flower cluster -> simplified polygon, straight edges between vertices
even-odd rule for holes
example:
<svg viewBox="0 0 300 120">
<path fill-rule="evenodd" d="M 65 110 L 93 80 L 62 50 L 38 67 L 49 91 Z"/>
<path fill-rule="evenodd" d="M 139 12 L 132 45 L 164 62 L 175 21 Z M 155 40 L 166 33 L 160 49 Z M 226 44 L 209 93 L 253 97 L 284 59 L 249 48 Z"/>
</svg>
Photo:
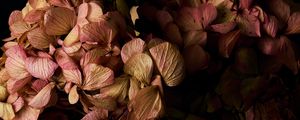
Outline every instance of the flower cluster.
<svg viewBox="0 0 300 120">
<path fill-rule="evenodd" d="M 92 119 L 154 119 L 164 116 L 164 111 L 163 86 L 176 86 L 180 84 L 184 78 L 184 65 L 183 58 L 175 45 L 158 38 L 152 38 L 147 43 L 139 38 L 134 38 L 132 33 L 126 24 L 126 21 L 121 13 L 117 11 L 104 11 L 101 2 L 86 0 L 29 0 L 25 7 L 21 11 L 17 10 L 13 11 L 9 18 L 11 37 L 4 39 L 5 43 L 2 48 L 5 53 L 1 58 L 0 85 L 0 118 L 5 120 L 16 119 L 27 119 L 31 120 L 38 119 L 40 114 L 47 108 L 55 106 L 65 107 L 72 106 L 71 104 L 80 104 L 81 111 L 86 115 L 81 119 L 91 120 Z M 63 103 L 66 98 L 69 103 Z"/>
</svg>

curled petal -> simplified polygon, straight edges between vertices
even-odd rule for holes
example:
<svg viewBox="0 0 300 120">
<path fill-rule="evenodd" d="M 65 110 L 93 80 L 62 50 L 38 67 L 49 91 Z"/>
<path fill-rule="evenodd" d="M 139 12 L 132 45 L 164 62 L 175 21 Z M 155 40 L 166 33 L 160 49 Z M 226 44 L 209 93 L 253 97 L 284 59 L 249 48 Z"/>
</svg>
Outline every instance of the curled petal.
<svg viewBox="0 0 300 120">
<path fill-rule="evenodd" d="M 14 78 L 18 79 L 22 79 L 26 77 L 30 76 L 30 75 L 25 68 L 25 64 L 26 54 L 24 50 L 21 46 L 14 46 L 10 48 L 4 53 L 8 56 L 7 60 L 6 58 L 5 67 L 9 75 Z"/>
<path fill-rule="evenodd" d="M 79 95 L 77 91 L 77 85 L 74 85 L 71 89 L 69 93 L 68 99 L 70 104 L 74 104 L 78 102 L 79 98 Z"/>
<path fill-rule="evenodd" d="M 33 30 L 28 33 L 27 35 L 29 43 L 34 47 L 41 50 L 45 48 L 48 48 L 50 44 L 54 42 L 55 40 L 54 36 L 50 36 L 45 33 L 44 30 L 41 29 L 41 28 L 37 28 Z"/>
<path fill-rule="evenodd" d="M 224 57 L 229 58 L 229 56 L 231 53 L 236 43 L 239 38 L 240 34 L 240 31 L 238 30 L 234 31 L 233 31 L 223 35 L 223 36 L 220 37 L 219 42 L 219 50 L 220 54 Z"/>
<path fill-rule="evenodd" d="M 294 13 L 289 17 L 288 21 L 288 25 L 285 32 L 287 33 L 285 34 L 296 34 L 300 33 L 300 25 L 299 27 L 300 21 L 300 12 L 296 12 Z"/>
<path fill-rule="evenodd" d="M 5 50 L 6 50 L 14 46 L 15 46 L 19 44 L 16 42 L 6 42 L 3 46 Z"/>
<path fill-rule="evenodd" d="M 106 67 L 103 67 L 103 66 L 91 63 L 84 67 L 84 71 L 85 79 L 83 82 L 82 89 L 87 90 L 94 90 L 99 89 L 103 87 L 107 86 L 113 83 L 114 79 L 114 74 L 112 70 Z"/>
<path fill-rule="evenodd" d="M 16 79 L 9 79 L 7 82 L 7 89 L 10 94 L 14 93 L 22 89 L 25 85 L 31 81 L 32 77 L 26 77 L 26 78 L 18 80 Z"/>
<path fill-rule="evenodd" d="M 153 62 L 150 56 L 146 54 L 141 53 L 133 56 L 126 62 L 124 68 L 124 72 L 136 78 L 141 82 L 145 84 L 149 85 L 151 80 L 153 69 Z"/>
<path fill-rule="evenodd" d="M 159 88 L 160 94 L 163 96 L 164 95 L 163 86 L 162 82 L 161 77 L 160 75 L 156 75 L 151 83 L 152 86 L 158 86 Z"/>
<path fill-rule="evenodd" d="M 152 57 L 153 58 L 156 65 L 165 82 L 168 86 L 175 86 L 179 84 L 180 84 L 184 77 L 184 61 L 179 51 L 176 47 L 171 44 L 167 42 L 164 42 L 149 49 L 150 52 Z"/>
<path fill-rule="evenodd" d="M 28 57 L 25 62 L 26 66 L 26 68 L 31 75 L 37 78 L 43 79 L 46 80 L 50 78 L 54 73 L 56 69 L 58 66 L 57 64 L 50 59 L 48 58 L 42 58 L 32 57 Z"/>
<path fill-rule="evenodd" d="M 100 20 L 99 22 L 92 22 L 87 24 L 83 26 L 82 30 L 82 34 L 80 36 L 80 40 L 83 42 L 87 41 L 92 42 L 97 42 L 101 45 L 107 46 L 106 45 L 108 44 L 112 42 L 112 41 L 115 37 L 117 33 L 117 32 L 108 22 L 104 20 Z"/>
<path fill-rule="evenodd" d="M 47 34 L 50 35 L 61 35 L 66 34 L 71 30 L 75 23 L 75 12 L 69 9 L 61 7 L 52 7 L 45 13 L 44 18 L 44 26 L 48 29 L 45 29 Z"/>
<path fill-rule="evenodd" d="M 146 47 L 145 43 L 142 39 L 138 38 L 134 39 L 126 43 L 122 48 L 121 53 L 122 60 L 125 64 L 127 61 L 127 60 L 136 54 L 144 52 L 144 51 Z"/>
<path fill-rule="evenodd" d="M 140 120 L 151 119 L 156 119 L 162 116 L 164 112 L 164 107 L 162 99 L 160 95 L 158 86 L 151 86 L 142 89 L 138 92 L 135 98 L 135 99 L 132 100 L 129 105 L 130 108 L 134 114 L 136 119 L 142 119 Z"/>
<path fill-rule="evenodd" d="M 5 120 L 12 120 L 15 116 L 15 114 L 13 108 L 11 104 L 7 103 L 0 102 L 0 118 L 4 119 Z"/>
<path fill-rule="evenodd" d="M 52 95 L 55 94 L 53 90 L 52 90 L 55 86 L 56 85 L 52 83 L 50 83 L 48 84 L 34 97 L 34 98 L 27 104 L 34 108 L 39 108 L 37 109 L 45 107 L 50 101 Z"/>
<path fill-rule="evenodd" d="M 85 2 L 79 5 L 81 6 L 78 7 L 78 11 L 77 24 L 80 24 L 80 26 L 83 21 L 87 21 L 86 18 L 88 14 L 89 10 L 89 6 L 87 2 L 86 4 Z"/>
<path fill-rule="evenodd" d="M 278 24 L 279 24 L 276 17 L 274 16 L 269 16 L 269 20 L 265 22 L 267 23 L 263 24 L 264 29 L 268 35 L 274 38 L 276 36 L 278 29 Z"/>
</svg>

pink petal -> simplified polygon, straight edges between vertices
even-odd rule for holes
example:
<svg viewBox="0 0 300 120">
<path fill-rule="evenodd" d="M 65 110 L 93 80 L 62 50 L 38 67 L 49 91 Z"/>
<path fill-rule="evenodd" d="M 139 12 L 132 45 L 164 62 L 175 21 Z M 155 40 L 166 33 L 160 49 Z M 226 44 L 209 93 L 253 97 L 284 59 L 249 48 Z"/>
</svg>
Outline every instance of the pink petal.
<svg viewBox="0 0 300 120">
<path fill-rule="evenodd" d="M 58 49 L 55 54 L 55 58 L 58 64 L 62 69 L 64 78 L 68 81 L 75 83 L 79 85 L 83 82 L 82 81 L 81 73 L 78 67 L 72 58 L 67 55 L 62 49 Z"/>
<path fill-rule="evenodd" d="M 16 10 L 12 12 L 11 13 L 9 17 L 9 23 L 8 21 L 9 25 L 11 25 L 17 22 L 22 21 L 23 21 L 22 12 L 18 10 Z"/>
<path fill-rule="evenodd" d="M 300 21 L 300 12 L 295 12 L 289 17 L 288 21 L 288 25 L 285 32 L 287 33 L 285 34 L 296 34 L 300 33 L 300 25 L 299 27 Z"/>
<path fill-rule="evenodd" d="M 25 120 L 23 119 L 30 120 L 37 120 L 39 115 L 41 112 L 41 110 L 39 109 L 34 108 L 30 106 L 26 106 L 17 113 L 14 119 L 15 120 Z"/>
<path fill-rule="evenodd" d="M 229 32 L 235 28 L 236 24 L 235 22 L 228 22 L 219 24 L 211 25 L 212 31 L 217 32 L 224 34 L 228 33 Z"/>
<path fill-rule="evenodd" d="M 202 28 L 201 19 L 200 15 L 202 15 L 199 13 L 203 11 L 199 11 L 200 9 L 195 8 L 183 7 L 179 12 L 177 17 L 174 19 L 180 29 L 184 31 L 196 30 L 200 30 L 204 29 Z"/>
<path fill-rule="evenodd" d="M 52 56 L 45 52 L 39 51 L 37 54 L 37 56 L 43 58 L 47 58 L 52 59 Z"/>
<path fill-rule="evenodd" d="M 100 48 L 95 48 L 89 51 L 81 58 L 80 63 L 81 67 L 83 68 L 90 63 L 94 63 L 99 64 L 101 61 L 101 57 L 106 55 L 110 52 L 106 49 Z"/>
<path fill-rule="evenodd" d="M 27 69 L 30 74 L 34 77 L 46 80 L 49 79 L 53 75 L 55 71 L 58 66 L 57 64 L 50 59 L 48 58 L 29 57 L 28 57 L 25 62 L 26 69 Z"/>
<path fill-rule="evenodd" d="M 112 70 L 108 68 L 104 67 L 103 66 L 91 63 L 84 67 L 84 71 L 85 79 L 83 82 L 82 89 L 87 90 L 94 90 L 99 89 L 103 87 L 107 86 L 113 83 L 114 81 L 114 74 Z"/>
<path fill-rule="evenodd" d="M 96 108 L 96 109 L 86 114 L 81 120 L 95 120 L 95 119 L 99 120 L 103 120 L 108 119 L 108 110 L 99 108 Z"/>
<path fill-rule="evenodd" d="M 4 53 L 8 56 L 8 57 L 5 62 L 5 67 L 9 75 L 14 78 L 18 79 L 22 79 L 27 77 L 31 75 L 26 71 L 25 66 L 26 53 L 25 53 L 24 49 L 20 46 L 13 46 Z"/>
<path fill-rule="evenodd" d="M 52 94 L 55 94 L 53 90 L 52 90 L 55 86 L 56 85 L 52 83 L 50 83 L 48 84 L 34 97 L 34 98 L 27 104 L 34 108 L 38 108 L 39 109 L 45 107 L 50 101 L 50 97 L 51 99 Z"/>
<path fill-rule="evenodd" d="M 276 36 L 278 29 L 278 24 L 279 24 L 276 17 L 274 16 L 269 16 L 269 20 L 265 22 L 267 23 L 263 24 L 264 29 L 268 35 L 274 38 Z"/>
<path fill-rule="evenodd" d="M 34 80 L 31 84 L 31 88 L 37 92 L 38 92 L 44 88 L 49 82 L 47 80 L 37 79 L 38 80 Z"/>
<path fill-rule="evenodd" d="M 41 21 L 45 13 L 45 11 L 43 10 L 33 10 L 29 12 L 28 12 L 24 18 L 24 21 L 30 24 L 35 23 Z"/>
<path fill-rule="evenodd" d="M 13 102 L 12 105 L 15 112 L 18 112 L 19 111 L 24 107 L 25 103 L 24 99 L 22 97 L 18 97 L 16 100 L 16 101 Z"/>
<path fill-rule="evenodd" d="M 7 89 L 10 94 L 14 93 L 22 89 L 25 85 L 31 81 L 32 77 L 26 77 L 28 78 L 20 79 L 21 80 L 13 79 L 9 79 L 7 82 Z"/>
<path fill-rule="evenodd" d="M 75 12 L 69 9 L 61 7 L 52 7 L 45 13 L 44 20 L 44 26 L 48 29 L 45 29 L 47 34 L 50 35 L 62 35 L 66 34 L 72 29 L 75 24 L 76 19 L 75 18 Z"/>
<path fill-rule="evenodd" d="M 104 20 L 100 20 L 99 22 L 92 22 L 87 24 L 83 26 L 82 30 L 82 34 L 80 36 L 80 40 L 83 42 L 87 41 L 92 42 L 97 42 L 100 44 L 98 45 L 103 45 L 105 46 L 113 41 L 116 36 L 117 32 L 108 22 Z"/>
<path fill-rule="evenodd" d="M 146 44 L 145 43 L 142 39 L 138 38 L 134 39 L 126 43 L 122 48 L 121 53 L 122 60 L 125 64 L 126 62 L 126 61 L 134 55 L 140 53 L 144 52 L 145 48 L 146 48 Z"/>
<path fill-rule="evenodd" d="M 56 50 L 56 49 L 51 43 L 49 46 L 49 54 L 52 55 L 53 55 Z"/>
<path fill-rule="evenodd" d="M 238 16 L 237 20 L 238 22 L 239 28 L 240 28 L 242 33 L 248 36 L 255 37 L 259 37 L 261 36 L 260 29 L 260 24 L 259 20 L 256 16 L 250 15 L 246 13 L 245 12 L 242 16 Z"/>
<path fill-rule="evenodd" d="M 46 0 L 28 0 L 28 2 L 32 8 L 37 9 L 44 8 L 48 6 L 48 4 Z"/>
<path fill-rule="evenodd" d="M 40 28 L 37 28 L 33 30 L 30 31 L 27 35 L 28 40 L 29 42 L 33 47 L 41 50 L 45 48 L 48 48 L 50 44 L 54 43 L 55 42 L 55 38 L 54 36 L 50 36 L 46 34 L 44 30 L 41 29 L 43 28 L 38 27 Z"/>
<path fill-rule="evenodd" d="M 154 78 L 154 79 L 151 83 L 152 86 L 158 86 L 160 92 L 162 96 L 164 95 L 163 86 L 162 82 L 161 77 L 160 75 L 156 75 Z"/>
<path fill-rule="evenodd" d="M 201 12 L 201 16 L 200 16 L 202 20 L 203 27 L 205 28 L 212 22 L 214 21 L 212 20 L 215 20 L 217 16 L 217 9 L 212 4 L 208 3 L 203 3 L 205 4 L 201 4 L 199 7 L 199 11 L 201 11 L 200 14 Z"/>
</svg>

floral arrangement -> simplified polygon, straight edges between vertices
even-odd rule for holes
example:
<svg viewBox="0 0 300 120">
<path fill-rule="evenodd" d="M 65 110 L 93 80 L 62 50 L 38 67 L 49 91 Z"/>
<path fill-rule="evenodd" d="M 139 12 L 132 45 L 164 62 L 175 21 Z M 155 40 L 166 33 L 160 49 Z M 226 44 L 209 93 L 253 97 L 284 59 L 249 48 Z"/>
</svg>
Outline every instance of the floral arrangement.
<svg viewBox="0 0 300 120">
<path fill-rule="evenodd" d="M 297 119 L 297 109 L 290 105 L 293 101 L 299 99 L 297 82 L 299 58 L 298 52 L 299 44 L 295 39 L 300 32 L 300 14 L 298 5 L 290 0 L 264 0 L 260 1 L 248 0 L 150 0 L 130 2 L 123 0 L 109 0 L 105 1 L 89 0 L 29 0 L 23 10 L 16 10 L 11 13 L 8 23 L 10 27 L 11 37 L 4 39 L 3 54 L 0 60 L 0 118 L 5 120 L 64 119 L 103 120 L 112 119 L 129 120 L 164 119 L 241 119 L 254 120 L 287 119 L 292 120 Z M 73 118 L 63 113 L 66 111 L 79 114 Z M 292 85 L 287 80 L 292 80 L 297 84 Z"/>
</svg>

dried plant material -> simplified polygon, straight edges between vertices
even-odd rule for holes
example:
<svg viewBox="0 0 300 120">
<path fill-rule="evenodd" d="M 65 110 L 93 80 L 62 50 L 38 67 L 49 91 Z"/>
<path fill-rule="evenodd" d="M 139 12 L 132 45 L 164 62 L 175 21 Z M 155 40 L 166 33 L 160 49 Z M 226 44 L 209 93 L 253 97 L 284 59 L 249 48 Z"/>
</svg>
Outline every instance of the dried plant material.
<svg viewBox="0 0 300 120">
<path fill-rule="evenodd" d="M 267 55 L 274 55 L 278 53 L 279 53 L 280 45 L 280 43 L 282 43 L 280 39 L 275 38 L 273 39 L 269 37 L 264 37 L 266 38 L 262 38 L 259 42 L 259 47 L 262 52 L 263 53 Z"/>
<path fill-rule="evenodd" d="M 146 46 L 145 42 L 141 39 L 139 38 L 135 38 L 137 39 L 133 39 L 125 44 L 122 48 L 121 53 L 122 60 L 125 64 L 128 60 L 129 59 L 136 54 L 141 53 L 143 53 L 146 47 Z"/>
<path fill-rule="evenodd" d="M 114 81 L 114 72 L 110 69 L 106 67 L 92 63 L 84 67 L 83 74 L 84 72 L 85 78 L 81 88 L 84 90 L 96 90 L 106 86 L 111 85 Z"/>
<path fill-rule="evenodd" d="M 159 88 L 159 89 L 161 96 L 164 96 L 163 84 L 162 83 L 161 76 L 159 75 L 155 75 L 153 81 L 151 83 L 152 86 L 158 86 Z"/>
<path fill-rule="evenodd" d="M 72 28 L 75 24 L 76 19 L 75 18 L 75 12 L 69 9 L 61 7 L 52 7 L 45 13 L 44 20 L 44 26 L 48 29 L 45 29 L 47 34 L 50 35 L 62 35 L 68 33 Z"/>
<path fill-rule="evenodd" d="M 87 95 L 86 93 L 86 96 L 90 103 L 92 103 L 95 107 L 102 108 L 106 109 L 110 111 L 115 110 L 117 107 L 117 103 L 115 99 L 111 97 L 107 96 L 104 96 L 100 94 L 92 95 Z"/>
<path fill-rule="evenodd" d="M 58 66 L 57 64 L 50 59 L 48 58 L 29 57 L 27 59 L 26 57 L 25 64 L 26 68 L 29 73 L 33 76 L 37 78 L 44 79 L 48 79 L 53 75 L 55 71 Z"/>
<path fill-rule="evenodd" d="M 138 12 L 137 14 L 137 10 L 138 6 L 132 6 L 132 8 L 130 10 L 130 14 L 132 23 L 135 25 L 136 21 L 139 17 Z"/>
<path fill-rule="evenodd" d="M 131 78 L 130 81 L 130 86 L 128 92 L 128 94 L 129 100 L 133 100 L 138 92 L 141 88 L 140 89 L 140 84 L 138 80 L 135 78 Z"/>
<path fill-rule="evenodd" d="M 10 26 L 11 25 L 15 23 L 23 20 L 22 13 L 22 12 L 18 10 L 13 10 L 15 11 L 12 11 L 9 17 L 9 18 L 8 22 Z"/>
<path fill-rule="evenodd" d="M 86 15 L 87 20 L 91 21 L 92 22 L 96 22 L 100 19 L 103 14 L 102 8 L 95 2 L 89 2 L 88 5 L 89 9 L 88 10 L 87 17 Z"/>
<path fill-rule="evenodd" d="M 162 99 L 160 95 L 158 86 L 149 86 L 151 87 L 146 87 L 140 90 L 137 94 L 135 98 L 131 101 L 129 106 L 130 112 L 134 113 L 135 119 L 145 120 L 146 119 L 156 119 L 161 118 L 164 112 L 164 107 Z"/>
<path fill-rule="evenodd" d="M 8 81 L 10 77 L 6 69 L 7 68 L 2 68 L 0 71 L 0 84 L 3 84 Z"/>
<path fill-rule="evenodd" d="M 41 28 L 37 28 L 35 29 L 30 31 L 27 35 L 29 43 L 34 47 L 38 49 L 41 49 L 48 48 L 50 44 L 51 44 L 54 42 L 55 38 L 52 36 L 47 35 Z"/>
<path fill-rule="evenodd" d="M 121 75 L 121 76 L 116 78 L 114 84 L 108 86 L 101 89 L 101 94 L 105 94 L 106 95 L 117 99 L 119 103 L 120 102 L 124 102 L 125 98 L 127 97 L 128 89 L 129 89 L 130 77 L 126 75 Z"/>
<path fill-rule="evenodd" d="M 32 77 L 30 77 L 32 76 L 21 79 L 16 79 L 12 78 L 7 81 L 7 89 L 10 94 L 14 93 L 18 91 L 24 87 L 25 85 L 31 81 Z"/>
<path fill-rule="evenodd" d="M 248 36 L 255 37 L 260 37 L 261 35 L 260 28 L 260 24 L 259 20 L 256 16 L 249 14 L 245 12 L 246 13 L 244 13 L 240 16 L 237 17 L 237 19 L 238 25 L 241 31 L 241 33 L 242 33 Z"/>
<path fill-rule="evenodd" d="M 30 28 L 30 25 L 27 24 L 23 21 L 19 21 L 15 23 L 9 26 L 11 27 L 9 28 L 11 32 L 11 36 L 15 37 L 19 37 L 24 33 L 30 30 L 31 26 Z"/>
<path fill-rule="evenodd" d="M 53 89 L 55 86 L 55 84 L 54 83 L 51 83 L 47 84 L 33 99 L 27 104 L 34 108 L 38 108 L 39 109 L 45 107 L 48 103 L 52 102 L 49 100 L 51 100 L 51 96 L 54 94 L 57 94 L 55 93 L 54 93 Z"/>
<path fill-rule="evenodd" d="M 14 119 L 17 120 L 24 120 L 22 119 L 34 120 L 38 119 L 39 115 L 41 112 L 41 111 L 42 110 L 38 109 L 28 106 L 26 106 L 17 113 Z"/>
<path fill-rule="evenodd" d="M 266 20 L 265 24 L 263 24 L 263 26 L 265 30 L 268 35 L 274 38 L 276 36 L 278 29 L 278 24 L 279 24 L 276 17 L 274 16 L 269 16 L 268 21 Z"/>
<path fill-rule="evenodd" d="M 268 6 L 270 11 L 278 18 L 280 22 L 285 23 L 288 21 L 291 11 L 290 12 L 290 7 L 286 2 L 285 0 L 268 0 L 267 3 Z"/>
<path fill-rule="evenodd" d="M 20 95 L 12 104 L 13 108 L 15 112 L 19 112 L 23 107 L 24 109 L 25 103 L 25 102 L 22 96 L 21 98 Z"/>
<path fill-rule="evenodd" d="M 170 42 L 175 44 L 179 46 L 183 46 L 183 39 L 181 35 L 180 30 L 176 24 L 174 23 L 170 23 L 166 25 L 164 29 L 163 27 L 163 31 L 165 32 L 165 35 Z"/>
<path fill-rule="evenodd" d="M 24 18 L 24 21 L 30 24 L 32 24 L 38 22 L 42 20 L 45 13 L 45 11 L 43 10 L 33 10 L 29 12 L 28 12 Z"/>
<path fill-rule="evenodd" d="M 225 34 L 233 30 L 236 26 L 236 22 L 225 22 L 227 23 L 223 23 L 211 25 L 212 32 L 213 31 L 218 32 L 224 34 Z"/>
<path fill-rule="evenodd" d="M 173 18 L 169 12 L 165 10 L 158 10 L 156 13 L 156 17 L 157 21 L 161 28 L 162 29 L 163 29 L 167 26 L 166 25 L 173 22 Z"/>
<path fill-rule="evenodd" d="M 13 108 L 11 104 L 7 103 L 0 102 L 0 118 L 2 118 L 4 120 L 10 120 L 14 118 L 15 116 L 15 114 Z"/>
<path fill-rule="evenodd" d="M 77 91 L 77 87 L 75 84 L 71 89 L 69 93 L 68 99 L 70 104 L 74 104 L 78 102 L 79 98 L 79 95 Z"/>
<path fill-rule="evenodd" d="M 44 88 L 49 82 L 48 80 L 38 79 L 36 80 L 34 80 L 31 84 L 31 88 L 37 92 L 38 92 Z"/>
<path fill-rule="evenodd" d="M 80 28 L 77 24 L 70 32 L 66 37 L 64 40 L 64 43 L 63 44 L 68 47 L 75 43 L 79 41 L 80 35 Z"/>
<path fill-rule="evenodd" d="M 205 4 L 201 4 L 198 9 L 199 9 L 199 11 L 201 15 L 201 17 L 203 28 L 205 28 L 216 19 L 217 15 L 217 9 L 212 4 L 208 3 L 203 3 Z"/>
<path fill-rule="evenodd" d="M 83 26 L 82 31 L 80 36 L 80 40 L 83 42 L 87 41 L 88 42 L 96 42 L 100 45 L 106 46 L 112 42 L 116 36 L 117 32 L 108 22 L 103 20 L 99 20 L 98 22 L 92 22 L 87 24 Z"/>
<path fill-rule="evenodd" d="M 67 55 L 62 49 L 58 49 L 55 54 L 55 58 L 58 64 L 62 69 L 62 71 L 63 75 L 67 82 L 68 81 L 69 81 L 79 85 L 82 84 L 82 78 L 81 73 L 78 67 L 72 58 Z"/>
<path fill-rule="evenodd" d="M 175 21 L 180 29 L 184 31 L 200 30 L 204 29 L 202 27 L 200 13 L 199 9 L 195 8 L 184 7 L 183 9 L 182 7 L 178 14 L 176 18 L 175 17 Z"/>
<path fill-rule="evenodd" d="M 25 52 L 21 46 L 14 46 L 7 50 L 5 53 L 6 54 L 8 58 L 7 58 L 5 63 L 5 67 L 7 71 L 10 76 L 10 77 L 18 79 L 22 79 L 27 77 L 30 76 L 30 75 L 25 68 L 25 61 L 26 57 L 27 57 Z"/>
<path fill-rule="evenodd" d="M 174 46 L 171 44 L 167 42 L 164 42 L 149 49 L 150 52 L 155 64 L 163 78 L 163 79 L 168 86 L 176 86 L 179 84 L 180 84 L 184 77 L 184 62 L 183 58 L 180 54 L 179 50 Z"/>
<path fill-rule="evenodd" d="M 7 96 L 8 98 L 8 93 L 5 87 L 1 85 L 0 86 L 0 102 L 4 102 L 2 101 L 6 100 Z"/>
<path fill-rule="evenodd" d="M 204 50 L 201 46 L 197 45 L 193 45 L 193 46 L 188 47 L 183 51 L 183 55 L 186 68 L 188 74 L 194 74 L 201 70 L 202 70 L 208 67 L 209 61 L 209 54 L 206 52 Z M 195 55 L 196 54 L 198 55 Z"/>
<path fill-rule="evenodd" d="M 190 46 L 197 45 L 205 46 L 207 41 L 207 32 L 203 31 L 189 31 L 183 35 L 184 45 L 185 49 L 186 48 Z"/>
<path fill-rule="evenodd" d="M 240 35 L 240 31 L 238 30 L 234 31 L 228 33 L 221 36 L 219 40 L 219 50 L 220 54 L 224 57 L 229 58 L 229 56 L 231 53 L 235 45 L 238 40 Z"/>
<path fill-rule="evenodd" d="M 94 119 L 101 120 L 106 120 L 108 117 L 108 110 L 97 108 L 95 110 L 91 111 L 84 116 L 81 120 L 96 120 Z"/>
<path fill-rule="evenodd" d="M 28 2 L 32 8 L 37 9 L 41 9 L 49 6 L 49 5 L 46 0 L 28 0 Z"/>
<path fill-rule="evenodd" d="M 48 3 L 51 5 L 62 7 L 71 7 L 69 2 L 67 1 L 69 0 L 48 0 Z"/>
<path fill-rule="evenodd" d="M 80 42 L 76 42 L 78 43 L 75 43 L 70 46 L 66 46 L 62 45 L 62 48 L 64 51 L 65 52 L 70 56 L 73 56 L 71 55 L 79 51 L 80 51 L 82 43 Z"/>
<path fill-rule="evenodd" d="M 282 54 L 277 57 L 279 57 L 278 59 L 287 67 L 296 75 L 298 72 L 297 63 L 295 54 L 292 44 L 289 39 L 285 36 L 280 36 L 280 38 L 279 38 L 282 42 L 282 44 L 280 46 L 280 53 L 278 54 Z"/>
<path fill-rule="evenodd" d="M 289 18 L 287 23 L 287 27 L 285 32 L 287 33 L 285 34 L 296 34 L 300 33 L 299 25 L 300 23 L 300 12 L 294 12 Z"/>
<path fill-rule="evenodd" d="M 256 52 L 255 53 L 254 49 L 246 48 L 241 48 L 237 50 L 237 54 L 235 56 L 235 61 L 234 68 L 240 73 L 247 75 L 257 75 L 259 73 L 258 64 L 258 60 Z"/>
<path fill-rule="evenodd" d="M 124 72 L 134 77 L 141 82 L 145 84 L 149 85 L 151 80 L 153 69 L 153 62 L 150 56 L 146 54 L 141 53 L 133 56 L 126 62 L 124 68 Z"/>
</svg>

